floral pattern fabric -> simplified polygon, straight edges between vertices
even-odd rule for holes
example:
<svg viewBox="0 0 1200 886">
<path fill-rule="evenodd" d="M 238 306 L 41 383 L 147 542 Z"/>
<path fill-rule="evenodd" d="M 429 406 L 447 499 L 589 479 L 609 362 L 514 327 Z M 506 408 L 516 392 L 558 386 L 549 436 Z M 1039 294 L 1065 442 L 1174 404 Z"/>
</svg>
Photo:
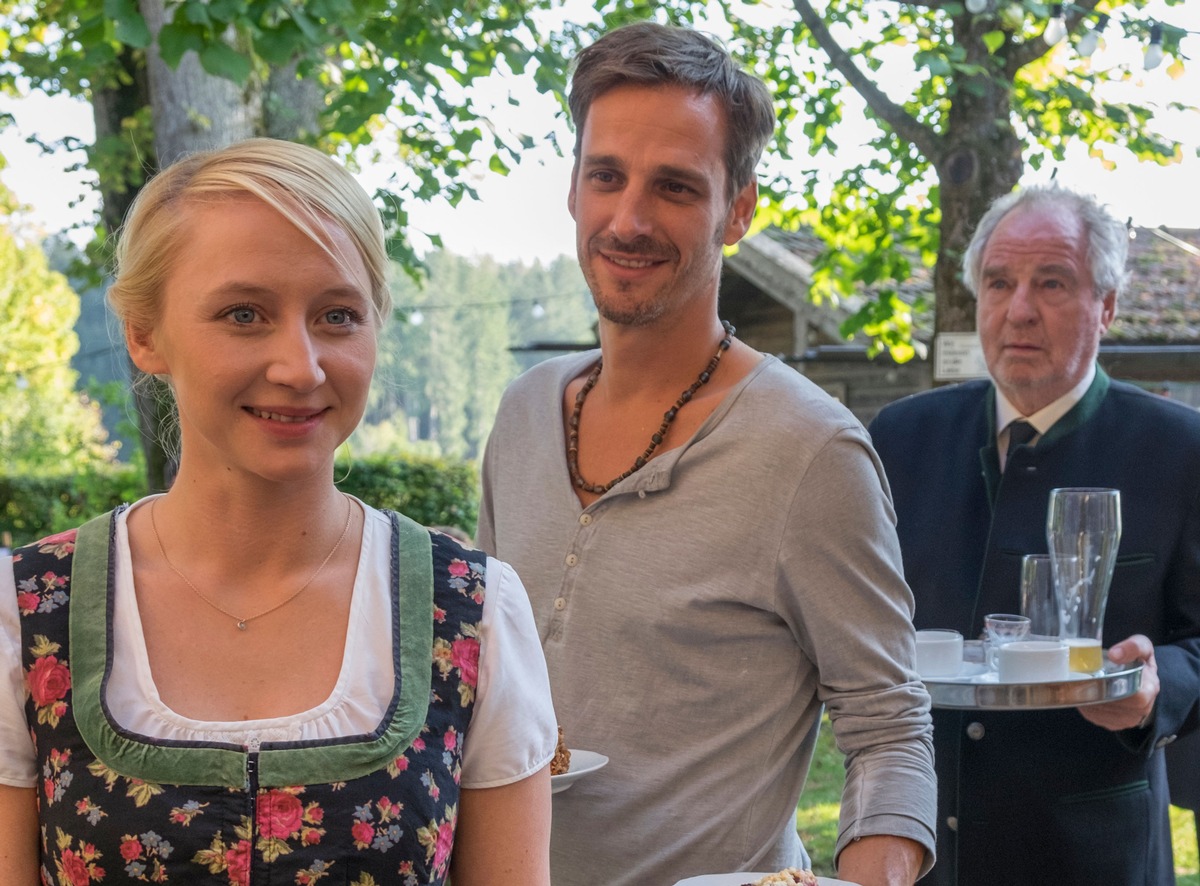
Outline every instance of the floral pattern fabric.
<svg viewBox="0 0 1200 886">
<path fill-rule="evenodd" d="M 477 680 L 486 556 L 432 532 L 434 579 L 432 682 L 425 722 L 416 738 L 386 765 L 363 776 L 325 784 L 260 786 L 250 763 L 246 784 L 240 789 L 155 783 L 113 770 L 86 746 L 73 718 L 71 654 L 68 626 L 76 533 L 71 530 L 14 551 L 13 562 L 22 626 L 22 663 L 28 694 L 26 717 L 34 739 L 41 778 L 38 792 L 42 884 L 61 886 L 120 883 L 330 884 L 353 886 L 445 884 L 456 828 L 463 741 L 470 723 Z"/>
</svg>

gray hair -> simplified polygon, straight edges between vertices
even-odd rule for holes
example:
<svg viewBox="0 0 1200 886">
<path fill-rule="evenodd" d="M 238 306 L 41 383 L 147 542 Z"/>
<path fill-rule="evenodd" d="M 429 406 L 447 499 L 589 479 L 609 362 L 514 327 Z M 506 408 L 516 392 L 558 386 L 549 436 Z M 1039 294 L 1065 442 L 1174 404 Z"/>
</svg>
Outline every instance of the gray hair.
<svg viewBox="0 0 1200 886">
<path fill-rule="evenodd" d="M 726 127 L 725 164 L 732 194 L 754 181 L 755 169 L 766 144 L 774 132 L 776 120 L 771 93 L 762 81 L 741 69 L 718 42 L 695 31 L 648 22 L 640 22 L 612 30 L 580 52 L 574 64 L 569 101 L 570 110 L 576 129 L 575 155 L 578 160 L 583 130 L 592 102 L 602 94 L 620 86 L 682 86 L 717 98 L 725 113 Z"/>
<path fill-rule="evenodd" d="M 1117 219 L 1093 197 L 1075 192 L 1054 183 L 1035 185 L 1007 194 L 995 200 L 980 220 L 963 258 L 963 280 L 972 292 L 977 292 L 981 274 L 983 256 L 990 238 L 1001 221 L 1013 211 L 1047 206 L 1068 209 L 1083 224 L 1087 239 L 1087 260 L 1096 298 L 1101 298 L 1111 292 L 1119 297 L 1127 279 L 1126 264 L 1129 238 L 1126 225 Z"/>
</svg>

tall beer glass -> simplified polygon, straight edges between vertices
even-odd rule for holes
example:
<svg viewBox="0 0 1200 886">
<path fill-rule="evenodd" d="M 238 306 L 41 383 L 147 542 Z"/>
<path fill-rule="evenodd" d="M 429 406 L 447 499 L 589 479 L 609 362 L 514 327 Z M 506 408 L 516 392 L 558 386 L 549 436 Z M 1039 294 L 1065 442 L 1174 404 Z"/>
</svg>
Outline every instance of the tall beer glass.
<svg viewBox="0 0 1200 886">
<path fill-rule="evenodd" d="M 1116 489 L 1096 488 L 1058 488 L 1051 491 L 1047 517 L 1047 540 L 1053 565 L 1054 581 L 1061 618 L 1061 635 L 1071 648 L 1071 671 L 1096 672 L 1102 669 L 1102 628 L 1106 604 L 1121 534 L 1120 492 Z"/>
</svg>

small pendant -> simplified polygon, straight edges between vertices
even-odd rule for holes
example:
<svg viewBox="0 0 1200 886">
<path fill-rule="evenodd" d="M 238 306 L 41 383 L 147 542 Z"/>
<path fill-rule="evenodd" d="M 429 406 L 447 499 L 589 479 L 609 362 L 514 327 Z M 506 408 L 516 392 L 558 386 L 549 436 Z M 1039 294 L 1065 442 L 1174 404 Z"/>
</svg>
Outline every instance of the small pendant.
<svg viewBox="0 0 1200 886">
<path fill-rule="evenodd" d="M 247 625 L 245 620 L 239 620 L 237 623 L 237 628 L 241 631 L 247 631 Z"/>
</svg>

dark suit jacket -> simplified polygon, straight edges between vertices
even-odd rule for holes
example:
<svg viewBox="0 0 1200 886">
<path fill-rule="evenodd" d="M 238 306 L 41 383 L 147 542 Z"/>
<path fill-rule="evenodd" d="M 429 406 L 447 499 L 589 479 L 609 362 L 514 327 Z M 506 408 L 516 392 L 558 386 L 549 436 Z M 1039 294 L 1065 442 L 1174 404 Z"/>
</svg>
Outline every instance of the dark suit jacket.
<svg viewBox="0 0 1200 886">
<path fill-rule="evenodd" d="M 1046 552 L 1045 523 L 1050 489 L 1060 486 L 1112 486 L 1121 490 L 1123 530 L 1103 628 L 1106 644 L 1142 632 L 1154 642 L 1162 687 L 1152 722 L 1145 729 L 1113 733 L 1090 724 L 1075 709 L 1025 712 L 935 711 L 935 746 L 939 791 L 938 860 L 927 882 L 942 884 L 1118 884 L 1155 886 L 1174 883 L 1162 746 L 1196 725 L 1200 696 L 1200 415 L 1191 409 L 1109 379 L 1100 369 L 1086 396 L 1035 445 L 1016 450 L 1001 476 L 995 442 L 995 393 L 990 381 L 973 382 L 911 396 L 884 409 L 869 428 L 892 487 L 906 576 L 915 595 L 917 628 L 947 627 L 977 638 L 986 613 L 1019 611 L 1020 560 L 1025 553 Z"/>
<path fill-rule="evenodd" d="M 1166 747 L 1166 760 L 1171 804 L 1192 810 L 1200 821 L 1200 732 L 1192 732 Z"/>
</svg>

